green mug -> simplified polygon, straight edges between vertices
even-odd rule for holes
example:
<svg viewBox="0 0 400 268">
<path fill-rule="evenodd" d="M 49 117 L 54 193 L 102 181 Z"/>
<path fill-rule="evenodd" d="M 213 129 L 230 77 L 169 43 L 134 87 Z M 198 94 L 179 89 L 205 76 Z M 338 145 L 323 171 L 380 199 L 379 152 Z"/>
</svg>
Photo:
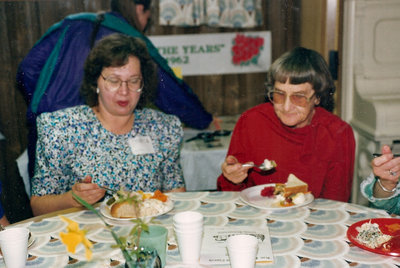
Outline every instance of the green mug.
<svg viewBox="0 0 400 268">
<path fill-rule="evenodd" d="M 159 256 L 161 260 L 162 266 L 163 267 L 165 267 L 166 263 L 166 253 L 167 245 L 168 229 L 162 226 L 156 225 L 151 225 L 148 232 L 143 231 L 141 234 L 140 241 L 140 245 L 141 247 L 152 248 L 156 249 Z"/>
</svg>

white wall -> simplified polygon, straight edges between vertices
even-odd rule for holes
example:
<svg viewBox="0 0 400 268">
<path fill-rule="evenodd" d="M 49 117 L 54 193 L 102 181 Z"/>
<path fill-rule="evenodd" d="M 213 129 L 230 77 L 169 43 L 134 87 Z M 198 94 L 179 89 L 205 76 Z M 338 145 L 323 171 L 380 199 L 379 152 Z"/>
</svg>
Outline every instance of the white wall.
<svg viewBox="0 0 400 268">
<path fill-rule="evenodd" d="M 352 202 L 366 204 L 366 200 L 359 195 L 359 183 L 371 172 L 370 163 L 373 152 L 380 152 L 380 147 L 384 144 L 393 145 L 394 140 L 400 140 L 400 0 L 345 0 L 344 7 L 344 20 L 342 84 L 343 95 L 342 102 L 342 117 L 354 127 L 357 144 L 353 193 Z"/>
</svg>

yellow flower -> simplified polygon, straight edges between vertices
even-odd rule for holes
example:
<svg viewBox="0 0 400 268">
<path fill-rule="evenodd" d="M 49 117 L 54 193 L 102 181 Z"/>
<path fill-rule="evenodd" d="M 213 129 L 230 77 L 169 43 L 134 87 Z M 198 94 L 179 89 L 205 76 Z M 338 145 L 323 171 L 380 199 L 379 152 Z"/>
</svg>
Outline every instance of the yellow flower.
<svg viewBox="0 0 400 268">
<path fill-rule="evenodd" d="M 79 229 L 79 227 L 78 223 L 67 218 L 61 215 L 60 214 L 60 218 L 64 221 L 68 223 L 67 229 L 67 233 L 61 232 L 60 231 L 60 236 L 62 243 L 66 245 L 67 247 L 68 252 L 75 253 L 75 250 L 77 246 L 81 243 L 84 245 L 85 249 L 85 255 L 87 260 L 91 260 L 92 258 L 92 253 L 91 249 L 94 245 L 85 237 L 86 233 L 86 230 L 83 230 Z"/>
</svg>

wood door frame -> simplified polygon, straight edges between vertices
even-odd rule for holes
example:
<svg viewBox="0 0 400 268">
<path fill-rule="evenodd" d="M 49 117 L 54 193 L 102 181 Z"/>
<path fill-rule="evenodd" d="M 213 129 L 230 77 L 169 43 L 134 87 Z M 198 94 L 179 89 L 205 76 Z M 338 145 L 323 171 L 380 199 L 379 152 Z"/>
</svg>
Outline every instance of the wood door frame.
<svg viewBox="0 0 400 268">
<path fill-rule="evenodd" d="M 337 80 L 335 80 L 336 90 L 335 102 L 336 104 L 334 112 L 340 116 L 341 114 L 341 90 L 340 77 L 341 68 L 342 34 L 343 0 L 302 0 L 301 19 L 301 31 L 300 44 L 305 47 L 318 51 L 325 59 L 329 65 L 331 51 L 337 51 L 338 59 L 337 73 L 338 75 Z"/>
</svg>

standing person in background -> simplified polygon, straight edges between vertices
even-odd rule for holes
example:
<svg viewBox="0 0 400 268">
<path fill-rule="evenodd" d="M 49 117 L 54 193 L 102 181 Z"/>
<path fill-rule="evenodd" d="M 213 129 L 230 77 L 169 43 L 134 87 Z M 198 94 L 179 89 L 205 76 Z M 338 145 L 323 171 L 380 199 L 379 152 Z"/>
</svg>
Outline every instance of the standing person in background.
<svg viewBox="0 0 400 268">
<path fill-rule="evenodd" d="M 144 44 L 140 39 L 121 34 L 112 34 L 99 41 L 88 56 L 85 65 L 81 94 L 86 104 L 63 109 L 50 113 L 42 113 L 37 119 L 38 131 L 35 171 L 32 181 L 31 205 L 34 216 L 62 209 L 82 206 L 73 198 L 72 191 L 90 204 L 98 202 L 106 193 L 99 185 L 115 190 L 154 192 L 158 190 L 165 192 L 176 191 L 185 191 L 184 181 L 179 162 L 179 156 L 183 133 L 179 119 L 175 116 L 145 107 L 152 99 L 156 90 L 156 70 Z"/>
<path fill-rule="evenodd" d="M 153 104 L 164 112 L 178 116 L 186 126 L 198 129 L 204 129 L 210 126 L 213 116 L 206 111 L 190 87 L 182 80 L 177 78 L 165 60 L 144 33 L 149 24 L 151 0 L 111 0 L 111 11 L 97 14 L 91 13 L 83 13 L 70 15 L 63 20 L 49 28 L 45 35 L 39 40 L 20 64 L 17 75 L 17 83 L 25 95 L 29 105 L 27 115 L 27 120 L 29 124 L 29 142 L 28 147 L 30 176 L 32 176 L 37 135 L 36 126 L 36 117 L 44 112 L 50 112 L 85 103 L 79 94 L 79 88 L 82 82 L 84 61 L 95 43 L 105 36 L 117 32 L 140 38 L 145 41 L 150 54 L 158 67 L 158 94 Z M 219 119 L 214 117 L 214 122 L 218 123 Z"/>
<path fill-rule="evenodd" d="M 389 146 L 385 145 L 381 148 L 382 155 L 373 159 L 371 163 L 373 171 L 368 177 L 361 182 L 360 186 L 362 195 L 367 198 L 372 206 L 380 209 L 384 209 L 390 213 L 400 215 L 400 190 L 399 186 L 400 170 L 400 157 L 394 157 L 394 156 Z"/>
<path fill-rule="evenodd" d="M 334 107 L 334 98 L 335 86 L 327 65 L 322 56 L 315 51 L 299 47 L 284 54 L 273 63 L 268 73 L 266 81 L 268 102 L 252 108 L 241 115 L 235 127 L 226 159 L 222 166 L 222 173 L 218 179 L 218 190 L 241 190 L 256 185 L 271 183 L 285 183 L 289 174 L 293 174 L 308 184 L 309 189 L 316 198 L 324 198 L 342 201 L 349 201 L 352 185 L 355 149 L 355 142 L 352 127 L 337 116 L 331 113 Z M 245 167 L 241 163 L 253 162 L 257 164 L 263 163 L 265 159 L 275 160 L 277 167 L 271 171 L 263 172 L 255 168 Z"/>
</svg>

